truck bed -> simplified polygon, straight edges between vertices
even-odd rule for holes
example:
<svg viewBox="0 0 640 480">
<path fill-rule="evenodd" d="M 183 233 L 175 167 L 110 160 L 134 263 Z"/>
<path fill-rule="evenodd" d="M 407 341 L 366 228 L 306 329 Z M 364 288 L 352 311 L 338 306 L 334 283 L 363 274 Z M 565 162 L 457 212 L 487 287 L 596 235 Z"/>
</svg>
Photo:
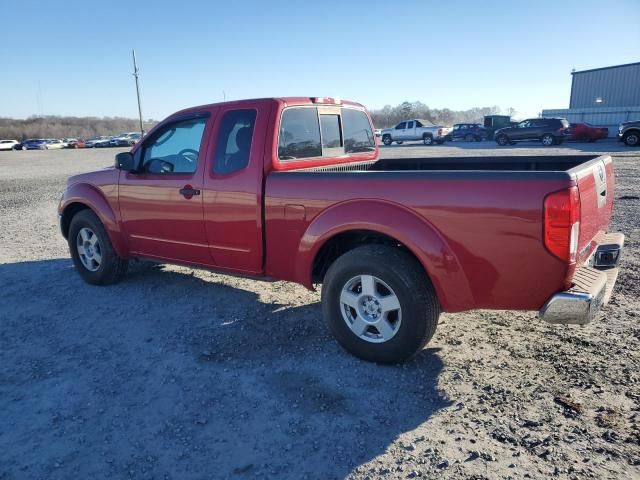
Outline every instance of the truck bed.
<svg viewBox="0 0 640 480">
<path fill-rule="evenodd" d="M 576 156 L 522 156 L 383 159 L 372 161 L 269 173 L 265 186 L 267 270 L 273 277 L 300 279 L 294 261 L 269 262 L 270 258 L 284 258 L 275 252 L 297 250 L 299 246 L 322 240 L 309 234 L 315 223 L 329 229 L 329 217 L 344 227 L 394 232 L 403 228 L 392 224 L 405 216 L 414 218 L 446 243 L 450 255 L 460 267 L 442 266 L 441 281 L 450 281 L 461 273 L 465 280 L 441 289 L 448 292 L 446 311 L 458 311 L 471 308 L 536 310 L 554 293 L 568 287 L 575 268 L 588 258 L 595 244 L 592 240 L 607 229 L 613 203 L 613 164 L 609 156 L 580 155 Z M 577 262 L 568 266 L 545 249 L 543 237 L 543 206 L 546 195 L 578 185 L 582 212 Z M 442 251 L 429 252 L 433 258 L 440 258 Z M 460 288 L 461 283 L 468 283 L 469 288 Z"/>
</svg>

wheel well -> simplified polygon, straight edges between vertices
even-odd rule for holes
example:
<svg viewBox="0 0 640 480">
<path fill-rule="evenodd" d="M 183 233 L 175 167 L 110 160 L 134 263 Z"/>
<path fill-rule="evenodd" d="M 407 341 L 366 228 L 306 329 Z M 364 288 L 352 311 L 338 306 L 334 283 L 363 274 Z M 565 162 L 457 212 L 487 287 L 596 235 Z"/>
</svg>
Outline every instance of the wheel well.
<svg viewBox="0 0 640 480">
<path fill-rule="evenodd" d="M 86 205 L 81 203 L 72 203 L 66 207 L 62 214 L 61 221 L 61 228 L 64 238 L 68 238 L 68 234 L 72 218 L 79 212 L 86 209 L 90 208 Z"/>
<path fill-rule="evenodd" d="M 424 133 L 423 136 L 423 138 L 428 137 L 432 137 L 434 136 L 430 133 Z"/>
<path fill-rule="evenodd" d="M 312 283 L 322 283 L 324 277 L 331 264 L 339 257 L 345 253 L 357 247 L 369 244 L 374 244 L 387 245 L 405 251 L 414 258 L 423 269 L 422 265 L 408 248 L 400 242 L 393 238 L 384 234 L 378 232 L 366 230 L 354 230 L 338 234 L 326 241 L 315 256 L 312 269 Z"/>
<path fill-rule="evenodd" d="M 637 135 L 640 135 L 640 129 L 632 128 L 624 132 L 623 136 L 627 136 L 628 134 L 633 133 Z"/>
</svg>

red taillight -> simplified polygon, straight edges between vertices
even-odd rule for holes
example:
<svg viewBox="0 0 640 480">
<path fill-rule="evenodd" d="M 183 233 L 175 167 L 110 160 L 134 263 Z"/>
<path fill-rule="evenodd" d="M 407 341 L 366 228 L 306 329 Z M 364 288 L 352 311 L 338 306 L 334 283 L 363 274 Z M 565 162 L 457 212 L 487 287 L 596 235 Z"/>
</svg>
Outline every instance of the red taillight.
<svg viewBox="0 0 640 480">
<path fill-rule="evenodd" d="M 576 258 L 578 242 L 580 215 L 580 201 L 578 188 L 574 186 L 568 189 L 552 193 L 547 196 L 544 201 L 544 240 L 546 248 L 553 254 L 560 259 L 567 262 L 574 262 Z"/>
<path fill-rule="evenodd" d="M 443 131 L 443 129 L 441 128 L 439 129 L 438 130 L 438 136 L 441 136 Z"/>
</svg>

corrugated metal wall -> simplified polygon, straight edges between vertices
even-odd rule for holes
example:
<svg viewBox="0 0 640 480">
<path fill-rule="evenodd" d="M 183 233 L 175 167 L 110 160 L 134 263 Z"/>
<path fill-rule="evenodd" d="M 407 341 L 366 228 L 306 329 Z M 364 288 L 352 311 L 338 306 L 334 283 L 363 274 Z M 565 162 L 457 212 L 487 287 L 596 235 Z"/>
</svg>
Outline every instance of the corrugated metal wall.
<svg viewBox="0 0 640 480">
<path fill-rule="evenodd" d="M 609 137 L 616 137 L 618 126 L 622 122 L 634 120 L 640 120 L 640 106 L 636 107 L 606 107 L 563 109 L 546 109 L 542 111 L 542 117 L 560 117 L 565 118 L 570 122 L 585 122 L 597 126 L 609 127 Z"/>
<path fill-rule="evenodd" d="M 623 107 L 640 106 L 640 63 L 632 64 L 574 73 L 573 75 L 570 108 L 607 107 Z M 598 98 L 602 99 L 601 103 L 595 102 Z"/>
</svg>

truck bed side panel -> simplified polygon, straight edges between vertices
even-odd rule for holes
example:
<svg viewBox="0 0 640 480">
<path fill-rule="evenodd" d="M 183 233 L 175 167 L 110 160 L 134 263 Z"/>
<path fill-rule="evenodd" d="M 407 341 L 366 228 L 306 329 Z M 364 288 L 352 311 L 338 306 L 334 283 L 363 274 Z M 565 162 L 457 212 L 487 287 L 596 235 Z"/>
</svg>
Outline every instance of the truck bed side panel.
<svg viewBox="0 0 640 480">
<path fill-rule="evenodd" d="M 450 301 L 443 305 L 445 311 L 458 311 L 473 308 L 514 309 L 537 309 L 554 293 L 564 288 L 570 268 L 552 255 L 543 247 L 543 198 L 550 192 L 566 188 L 573 183 L 567 174 L 540 172 L 507 175 L 488 172 L 413 172 L 291 172 L 270 174 L 266 182 L 266 272 L 276 277 L 308 284 L 309 278 L 296 278 L 296 264 L 301 240 L 310 223 L 330 207 L 340 208 L 340 203 L 355 199 L 401 205 L 438 232 L 459 260 L 474 297 L 472 306 L 452 295 Z"/>
</svg>

